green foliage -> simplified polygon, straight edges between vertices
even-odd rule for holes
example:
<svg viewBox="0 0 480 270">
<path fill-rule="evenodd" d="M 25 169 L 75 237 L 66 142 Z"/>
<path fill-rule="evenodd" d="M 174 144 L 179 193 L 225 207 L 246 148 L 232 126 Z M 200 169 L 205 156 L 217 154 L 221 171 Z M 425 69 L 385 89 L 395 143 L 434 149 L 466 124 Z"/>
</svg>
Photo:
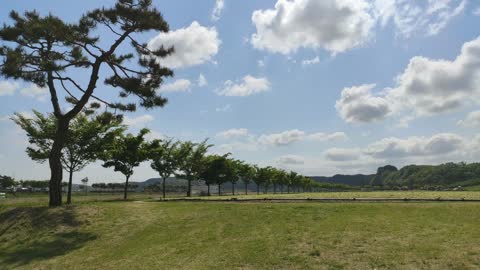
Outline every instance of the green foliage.
<svg viewBox="0 0 480 270">
<path fill-rule="evenodd" d="M 87 116 L 86 114 L 78 114 L 72 121 L 66 137 L 61 159 L 63 168 L 68 171 L 75 172 L 81 170 L 88 164 L 98 159 L 110 144 L 115 136 L 125 129 L 121 124 L 121 119 L 109 113 L 101 113 L 103 114 Z M 34 117 L 31 119 L 21 114 L 16 113 L 13 121 L 25 131 L 29 141 L 30 145 L 26 150 L 28 155 L 34 160 L 40 163 L 44 162 L 48 159 L 54 141 L 57 121 L 53 114 L 45 115 L 37 111 L 33 110 Z"/>
<path fill-rule="evenodd" d="M 179 160 L 178 171 L 174 174 L 180 178 L 186 179 L 188 182 L 187 196 L 191 196 L 191 182 L 201 179 L 201 175 L 205 170 L 207 165 L 205 157 L 209 148 L 214 145 L 207 144 L 207 140 L 205 140 L 200 143 L 183 142 L 180 147 L 180 151 L 185 154 L 181 154 L 183 160 Z"/>
<path fill-rule="evenodd" d="M 67 101 L 75 105 L 71 111 L 65 114 L 70 120 L 84 107 L 96 87 L 99 73 L 103 64 L 111 71 L 104 83 L 120 89 L 119 98 L 135 96 L 141 100 L 140 105 L 149 108 L 166 104 L 166 99 L 158 95 L 156 91 L 166 77 L 172 76 L 173 72 L 169 69 L 161 66 L 157 59 L 165 57 L 173 52 L 173 47 L 154 50 L 137 41 L 135 34 L 151 31 L 169 32 L 169 27 L 159 11 L 153 7 L 151 0 L 120 0 L 111 8 L 103 8 L 89 11 L 75 23 L 67 23 L 52 14 L 43 17 L 35 11 L 27 11 L 22 15 L 13 10 L 10 15 L 14 25 L 4 25 L 0 30 L 0 40 L 3 41 L 0 50 L 0 59 L 4 58 L 0 68 L 0 74 L 7 78 L 18 79 L 34 83 L 40 87 L 48 87 L 52 98 L 55 115 L 61 117 L 61 113 L 58 101 L 58 89 L 64 90 L 67 95 Z M 136 109 L 135 103 L 107 102 L 97 98 L 97 100 L 106 104 L 112 108 L 131 111 Z M 100 28 L 110 31 L 116 38 L 110 44 L 103 41 L 94 33 Z M 90 70 L 90 81 L 83 87 L 74 76 L 81 69 Z M 119 45 L 130 42 L 130 51 L 123 54 L 116 54 Z M 81 92 L 81 97 L 76 96 L 71 89 Z M 136 59 L 136 65 L 126 63 Z"/>
<path fill-rule="evenodd" d="M 4 175 L 0 175 L 0 188 L 7 188 L 11 187 L 15 185 L 15 181 L 12 177 Z"/>
<path fill-rule="evenodd" d="M 104 161 L 103 167 L 107 168 L 109 167 L 113 167 L 115 171 L 119 172 L 126 176 L 127 180 L 133 173 L 134 168 L 138 166 L 149 158 L 150 154 L 149 150 L 150 146 L 145 140 L 144 136 L 149 133 L 149 129 L 142 129 L 137 136 L 130 134 L 125 135 L 122 133 L 115 137 L 110 148 L 105 151 L 101 157 Z"/>
<path fill-rule="evenodd" d="M 207 185 L 215 184 L 220 185 L 227 182 L 231 180 L 233 176 L 232 173 L 230 161 L 228 158 L 228 155 L 210 155 L 204 159 L 205 165 L 204 170 L 200 173 L 200 178 L 205 181 Z"/>
<path fill-rule="evenodd" d="M 433 165 L 410 165 L 404 167 L 399 170 L 387 170 L 379 171 L 375 177 L 376 184 L 380 184 L 389 187 L 398 187 L 405 186 L 411 189 L 413 188 L 448 187 L 478 185 L 480 182 L 480 163 L 471 163 L 469 164 L 462 162 L 460 163 L 447 163 L 435 166 Z"/>
</svg>

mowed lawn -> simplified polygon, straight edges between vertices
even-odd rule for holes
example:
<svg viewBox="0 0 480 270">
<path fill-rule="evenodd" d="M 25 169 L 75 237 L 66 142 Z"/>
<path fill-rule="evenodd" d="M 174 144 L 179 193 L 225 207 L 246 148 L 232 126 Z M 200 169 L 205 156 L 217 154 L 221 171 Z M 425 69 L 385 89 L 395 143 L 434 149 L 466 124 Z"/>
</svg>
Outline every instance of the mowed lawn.
<svg viewBox="0 0 480 270">
<path fill-rule="evenodd" d="M 255 203 L 130 201 L 126 202 L 83 202 L 76 206 L 51 209 L 39 206 L 26 206 L 16 207 L 12 204 L 0 204 L 0 269 L 274 269 L 480 269 L 480 203 L 449 203 L 445 202 L 417 203 Z"/>
</svg>

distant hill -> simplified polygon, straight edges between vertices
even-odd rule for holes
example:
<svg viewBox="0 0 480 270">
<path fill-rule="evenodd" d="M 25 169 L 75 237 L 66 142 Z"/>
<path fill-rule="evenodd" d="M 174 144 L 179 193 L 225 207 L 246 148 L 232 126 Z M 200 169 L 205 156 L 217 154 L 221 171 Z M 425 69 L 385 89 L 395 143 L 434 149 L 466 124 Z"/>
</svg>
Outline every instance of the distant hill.
<svg viewBox="0 0 480 270">
<path fill-rule="evenodd" d="M 323 182 L 339 184 L 344 184 L 354 186 L 361 186 L 368 185 L 373 177 L 375 176 L 374 174 L 370 175 L 359 174 L 353 175 L 344 175 L 338 174 L 330 177 L 322 176 L 310 176 L 310 179 L 311 178 L 318 182 Z"/>
</svg>

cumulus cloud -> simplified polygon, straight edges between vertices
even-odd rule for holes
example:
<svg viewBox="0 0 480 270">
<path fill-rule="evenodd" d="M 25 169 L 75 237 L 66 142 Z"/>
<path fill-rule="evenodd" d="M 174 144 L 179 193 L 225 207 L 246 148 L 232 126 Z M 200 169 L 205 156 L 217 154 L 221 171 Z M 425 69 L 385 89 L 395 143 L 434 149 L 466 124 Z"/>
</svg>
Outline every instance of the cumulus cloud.
<svg viewBox="0 0 480 270">
<path fill-rule="evenodd" d="M 464 44 L 459 55 L 454 60 L 432 59 L 419 56 L 412 57 L 406 69 L 396 78 L 396 87 L 384 89 L 381 95 L 374 96 L 371 92 L 375 85 L 370 84 L 345 88 L 342 92 L 341 97 L 336 103 L 336 108 L 342 118 L 348 122 L 371 122 L 375 120 L 381 120 L 391 113 L 396 114 L 402 112 L 419 116 L 429 116 L 454 110 L 468 105 L 480 103 L 480 37 Z M 412 120 L 411 116 L 408 120 Z"/>
<path fill-rule="evenodd" d="M 26 87 L 21 89 L 20 91 L 21 95 L 32 98 L 34 98 L 40 101 L 45 101 L 47 98 L 49 93 L 47 88 L 42 88 L 34 84 L 31 84 Z"/>
<path fill-rule="evenodd" d="M 394 100 L 401 102 L 402 106 L 409 105 L 416 110 L 418 114 L 423 115 L 435 114 L 456 109 L 463 106 L 472 100 L 476 102 L 480 102 L 480 80 L 478 79 L 480 74 L 480 39 L 478 38 L 463 45 L 460 53 L 455 60 L 451 61 L 447 60 L 436 60 L 418 56 L 412 58 L 407 67 L 397 79 L 397 85 L 394 89 L 390 89 L 388 95 Z"/>
<path fill-rule="evenodd" d="M 240 137 L 247 136 L 248 134 L 248 129 L 244 128 L 236 128 L 232 129 L 231 129 L 217 133 L 217 137 L 225 138 L 226 139 L 236 137 Z"/>
<path fill-rule="evenodd" d="M 18 83 L 14 82 L 4 81 L 0 81 L 0 96 L 10 96 L 14 94 L 15 92 L 19 87 Z"/>
<path fill-rule="evenodd" d="M 480 110 L 478 111 L 474 111 L 469 113 L 464 120 L 462 120 L 458 121 L 458 125 L 465 127 L 480 127 Z"/>
<path fill-rule="evenodd" d="M 357 160 L 360 158 L 361 154 L 358 149 L 338 148 L 332 148 L 327 150 L 324 154 L 326 159 L 333 161 L 346 161 Z"/>
<path fill-rule="evenodd" d="M 258 140 L 261 144 L 266 144 L 270 145 L 281 146 L 288 145 L 294 142 L 300 141 L 304 137 L 305 133 L 305 132 L 302 131 L 297 129 L 292 129 L 294 130 L 288 130 L 280 133 L 265 135 L 261 135 Z"/>
<path fill-rule="evenodd" d="M 246 75 L 241 82 L 234 82 L 229 80 L 224 83 L 224 88 L 217 92 L 218 95 L 225 96 L 248 96 L 262 92 L 270 90 L 270 83 L 267 78 L 264 77 L 256 78 L 250 75 Z"/>
<path fill-rule="evenodd" d="M 151 40 L 149 41 L 148 46 L 151 49 L 156 49 L 162 46 L 167 47 L 174 46 L 175 52 L 165 58 L 157 59 L 163 65 L 172 68 L 182 68 L 202 64 L 208 61 L 211 61 L 213 56 L 217 55 L 221 42 L 215 27 L 208 28 L 200 25 L 196 20 L 190 26 L 166 33 L 161 33 Z"/>
<path fill-rule="evenodd" d="M 407 38 L 415 34 L 435 35 L 445 28 L 452 19 L 460 14 L 464 11 L 467 1 L 465 0 L 430 0 L 426 1 L 404 0 L 375 0 L 373 3 L 373 12 L 375 20 L 377 20 L 381 26 L 386 26 L 391 20 L 395 28 L 398 35 Z"/>
<path fill-rule="evenodd" d="M 252 21 L 256 28 L 256 33 L 251 36 L 251 44 L 258 49 L 265 49 L 274 52 L 285 54 L 295 51 L 300 48 L 322 48 L 334 53 L 339 53 L 360 45 L 366 42 L 374 25 L 374 20 L 369 11 L 370 6 L 365 0 L 295 0 L 291 1 L 283 0 L 278 0 L 273 9 L 261 10 L 254 11 L 252 15 Z"/>
<path fill-rule="evenodd" d="M 383 139 L 370 145 L 364 150 L 365 154 L 369 155 L 375 158 L 382 158 L 386 159 L 410 157 L 415 156 L 427 156 L 448 154 L 462 149 L 465 143 L 464 139 L 459 135 L 448 133 L 440 133 L 442 134 L 437 134 L 430 137 L 411 137 L 403 139 L 392 137 Z"/>
<path fill-rule="evenodd" d="M 371 90 L 376 86 L 373 84 L 367 84 L 343 89 L 341 93 L 340 99 L 336 102 L 335 107 L 340 116 L 346 121 L 350 123 L 367 123 L 380 120 L 386 117 L 391 111 L 389 104 L 385 98 L 372 95 Z"/>
<path fill-rule="evenodd" d="M 315 58 L 303 60 L 302 63 L 303 66 L 306 66 L 316 64 L 320 62 L 319 58 L 317 55 Z"/>
<path fill-rule="evenodd" d="M 185 79 L 178 79 L 171 83 L 163 85 L 159 90 L 161 92 L 184 92 L 189 91 L 192 83 L 189 80 Z"/>
<path fill-rule="evenodd" d="M 225 6 L 224 1 L 225 0 L 216 0 L 214 7 L 212 11 L 211 18 L 212 21 L 218 21 L 220 18 L 222 12 Z"/>
<path fill-rule="evenodd" d="M 147 114 L 131 118 L 127 116 L 124 117 L 124 119 L 123 123 L 129 126 L 143 126 L 150 122 L 154 120 L 154 117 L 151 115 Z"/>
<path fill-rule="evenodd" d="M 198 80 L 197 79 L 197 84 L 199 87 L 203 87 L 209 84 L 208 83 L 208 82 L 203 74 L 200 74 Z"/>
<path fill-rule="evenodd" d="M 276 159 L 276 163 L 280 164 L 281 165 L 299 165 L 304 164 L 305 160 L 305 158 L 301 156 L 297 155 L 283 155 Z"/>
<path fill-rule="evenodd" d="M 340 132 L 328 133 L 319 132 L 317 133 L 310 134 L 306 137 L 310 140 L 324 142 L 328 141 L 341 140 L 346 140 L 349 138 L 348 137 L 344 132 Z"/>
</svg>

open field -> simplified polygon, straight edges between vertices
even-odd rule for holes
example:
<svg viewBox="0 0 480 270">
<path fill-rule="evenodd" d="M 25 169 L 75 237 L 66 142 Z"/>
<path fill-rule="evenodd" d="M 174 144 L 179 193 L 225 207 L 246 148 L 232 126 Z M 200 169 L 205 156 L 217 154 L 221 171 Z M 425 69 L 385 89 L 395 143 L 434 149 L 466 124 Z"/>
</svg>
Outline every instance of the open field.
<svg viewBox="0 0 480 270">
<path fill-rule="evenodd" d="M 305 198 L 336 198 L 341 199 L 364 198 L 372 198 L 427 199 L 480 199 L 480 192 L 476 191 L 377 191 L 367 192 L 354 191 L 350 192 L 329 192 L 307 193 L 274 194 L 270 193 L 266 194 L 258 194 L 250 192 L 248 196 L 241 192 L 234 196 L 227 194 L 220 196 L 213 194 L 209 197 L 191 197 L 197 199 L 228 199 L 232 198 L 245 199 L 280 198 L 292 198 L 296 199 Z M 0 207 L 11 206 L 23 206 L 48 205 L 48 194 L 23 194 L 19 193 L 16 198 L 9 194 L 7 200 L 0 200 Z M 123 193 L 117 193 L 113 194 L 105 193 L 88 193 L 88 195 L 81 193 L 74 193 L 72 198 L 74 203 L 80 203 L 96 201 L 108 201 L 123 199 Z M 158 200 L 162 197 L 160 193 L 137 193 L 131 192 L 128 196 L 130 200 Z M 185 194 L 169 194 L 167 198 L 183 198 Z M 64 200 L 67 198 L 64 195 Z"/>
<path fill-rule="evenodd" d="M 376 269 L 480 269 L 480 231 L 478 227 L 480 216 L 480 203 L 240 203 L 155 202 L 151 200 L 122 202 L 118 201 L 92 201 L 91 196 L 85 196 L 77 206 L 50 209 L 42 207 L 46 201 L 15 200 L 20 204 L 0 202 L 0 269 Z"/>
</svg>

